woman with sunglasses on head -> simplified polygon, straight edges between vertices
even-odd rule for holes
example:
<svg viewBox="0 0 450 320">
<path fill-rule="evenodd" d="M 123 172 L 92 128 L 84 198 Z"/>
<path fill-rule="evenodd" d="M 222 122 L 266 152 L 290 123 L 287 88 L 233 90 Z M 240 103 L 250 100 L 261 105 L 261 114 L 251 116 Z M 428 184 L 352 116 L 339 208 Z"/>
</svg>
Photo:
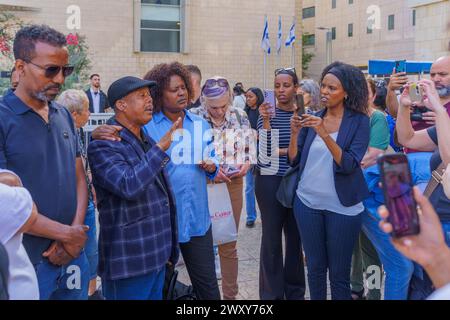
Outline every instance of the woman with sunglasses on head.
<svg viewBox="0 0 450 320">
<path fill-rule="evenodd" d="M 257 216 L 256 208 L 255 189 L 255 166 L 253 165 L 246 175 L 245 191 L 246 199 L 246 209 L 247 215 L 246 226 L 250 228 L 254 227 Z M 250 122 L 251 128 L 257 132 L 257 126 L 259 115 L 259 108 L 264 101 L 264 95 L 261 89 L 257 88 L 250 88 L 246 93 L 246 106 L 243 110 L 246 112 Z"/>
<path fill-rule="evenodd" d="M 363 73 L 355 67 L 340 62 L 336 62 L 325 68 L 321 78 L 321 102 L 325 108 L 316 115 L 293 116 L 291 125 L 292 137 L 289 147 L 288 154 L 291 165 L 299 165 L 299 179 L 294 204 L 294 213 L 302 238 L 307 262 L 309 287 L 312 300 L 327 300 L 327 272 L 329 270 L 332 300 L 351 300 L 350 275 L 352 252 L 361 229 L 362 212 L 365 210 L 362 201 L 370 194 L 361 168 L 361 162 L 368 148 L 370 131 L 368 112 L 368 87 Z"/>
<path fill-rule="evenodd" d="M 276 71 L 274 85 L 276 98 L 278 102 L 273 113 L 268 103 L 263 103 L 260 107 L 260 117 L 258 121 L 259 141 L 259 148 L 258 165 L 255 186 L 256 196 L 261 213 L 262 227 L 262 237 L 260 259 L 260 300 L 299 300 L 304 299 L 305 291 L 305 280 L 300 235 L 291 208 L 284 207 L 276 198 L 276 194 L 282 179 L 288 169 L 287 153 L 289 144 L 291 138 L 290 121 L 296 110 L 295 97 L 298 86 L 298 77 L 293 69 L 280 69 Z M 286 249 L 284 257 L 282 243 L 283 230 L 285 238 Z"/>
<path fill-rule="evenodd" d="M 156 81 L 158 85 L 152 90 L 154 113 L 152 121 L 145 126 L 146 130 L 153 139 L 159 141 L 165 133 L 181 117 L 180 131 L 172 137 L 173 143 L 166 153 L 171 157 L 171 161 L 167 166 L 169 177 L 176 199 L 178 230 L 178 236 L 182 255 L 197 298 L 201 300 L 220 300 L 220 293 L 215 272 L 212 232 L 207 197 L 207 178 L 213 179 L 217 176 L 218 162 L 212 144 L 212 138 L 209 134 L 210 127 L 207 121 L 185 110 L 193 93 L 190 78 L 190 73 L 182 64 L 176 62 L 169 64 L 161 64 L 156 66 L 145 75 L 144 79 Z M 197 152 L 199 139 L 201 142 L 201 152 Z M 200 127 L 201 136 L 197 136 Z M 207 152 L 207 158 L 203 159 Z M 187 155 L 183 154 L 187 151 Z"/>
<path fill-rule="evenodd" d="M 214 143 L 220 162 L 219 174 L 213 182 L 218 183 L 226 183 L 231 201 L 235 223 L 238 230 L 243 203 L 243 179 L 246 175 L 252 163 L 256 162 L 256 137 L 251 130 L 250 123 L 244 111 L 233 106 L 233 94 L 227 80 L 222 77 L 217 76 L 207 80 L 202 90 L 200 107 L 191 109 L 190 112 L 198 115 L 210 123 L 214 133 Z M 227 300 L 235 300 L 238 293 L 238 266 L 237 241 L 218 245 L 221 266 L 223 298 Z"/>
</svg>

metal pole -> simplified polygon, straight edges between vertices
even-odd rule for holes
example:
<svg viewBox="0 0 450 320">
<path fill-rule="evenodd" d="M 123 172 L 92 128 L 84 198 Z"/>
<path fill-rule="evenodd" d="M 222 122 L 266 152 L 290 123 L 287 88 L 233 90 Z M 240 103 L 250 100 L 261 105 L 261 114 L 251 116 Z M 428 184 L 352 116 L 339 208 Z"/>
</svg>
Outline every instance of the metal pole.
<svg viewBox="0 0 450 320">
<path fill-rule="evenodd" d="M 295 68 L 295 43 L 292 44 L 291 55 L 291 59 L 292 67 Z"/>
<path fill-rule="evenodd" d="M 264 52 L 264 60 L 263 79 L 263 83 L 264 89 L 267 89 L 267 85 L 266 72 L 267 56 L 267 54 L 268 53 Z"/>
<path fill-rule="evenodd" d="M 326 53 L 327 65 L 330 65 L 332 62 L 332 31 L 328 30 L 326 34 Z"/>
</svg>

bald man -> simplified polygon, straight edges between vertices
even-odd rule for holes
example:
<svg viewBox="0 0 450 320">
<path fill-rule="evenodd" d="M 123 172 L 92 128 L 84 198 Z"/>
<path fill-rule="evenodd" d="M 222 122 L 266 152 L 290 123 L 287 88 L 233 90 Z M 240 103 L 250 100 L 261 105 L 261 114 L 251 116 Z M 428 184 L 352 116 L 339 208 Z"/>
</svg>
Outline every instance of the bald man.
<svg viewBox="0 0 450 320">
<path fill-rule="evenodd" d="M 441 102 L 450 114 L 450 56 L 445 56 L 437 59 L 433 64 L 430 71 L 431 80 L 434 82 L 440 96 Z M 399 105 L 397 97 L 396 91 L 403 87 L 408 81 L 406 73 L 396 73 L 394 69 L 394 73 L 392 74 L 388 88 L 387 105 L 389 113 L 396 119 Z M 435 124 L 436 115 L 432 112 L 429 112 L 423 115 L 428 125 L 416 129 L 423 129 Z"/>
</svg>

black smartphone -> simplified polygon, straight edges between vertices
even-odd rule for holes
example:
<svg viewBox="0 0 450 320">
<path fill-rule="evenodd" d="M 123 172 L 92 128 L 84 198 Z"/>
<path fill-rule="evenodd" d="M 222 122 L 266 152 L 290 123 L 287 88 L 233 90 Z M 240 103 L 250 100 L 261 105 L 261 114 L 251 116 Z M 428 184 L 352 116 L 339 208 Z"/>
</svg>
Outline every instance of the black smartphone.
<svg viewBox="0 0 450 320">
<path fill-rule="evenodd" d="M 396 73 L 405 72 L 406 72 L 406 60 L 397 60 L 399 61 L 395 61 L 395 67 Z"/>
<path fill-rule="evenodd" d="M 417 209 L 417 204 L 414 198 L 413 190 L 413 186 L 409 164 L 406 155 L 398 153 L 383 156 L 378 159 L 378 163 L 381 175 L 382 187 L 385 199 L 385 204 L 390 214 L 387 222 L 392 224 L 393 228 L 392 237 L 399 238 L 406 236 L 419 234 L 420 230 L 419 219 Z"/>
<path fill-rule="evenodd" d="M 296 97 L 297 115 L 301 117 L 301 116 L 305 114 L 304 98 L 302 94 L 297 94 Z"/>
</svg>

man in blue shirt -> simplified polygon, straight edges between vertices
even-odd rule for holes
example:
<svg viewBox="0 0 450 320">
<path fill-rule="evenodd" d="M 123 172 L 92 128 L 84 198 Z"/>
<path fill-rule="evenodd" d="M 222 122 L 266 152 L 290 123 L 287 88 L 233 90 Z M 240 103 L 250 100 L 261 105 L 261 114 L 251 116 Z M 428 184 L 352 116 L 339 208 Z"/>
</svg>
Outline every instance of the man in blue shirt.
<svg viewBox="0 0 450 320">
<path fill-rule="evenodd" d="M 96 190 L 100 215 L 100 258 L 99 271 L 103 284 L 103 293 L 108 300 L 161 300 L 164 282 L 165 266 L 168 261 L 175 265 L 178 255 L 178 245 L 175 202 L 167 175 L 166 166 L 170 159 L 165 152 L 170 148 L 172 134 L 181 125 L 181 119 L 175 122 L 157 143 L 141 130 L 152 118 L 153 105 L 149 88 L 157 83 L 132 77 L 124 77 L 114 82 L 107 91 L 111 105 L 115 106 L 116 115 L 113 124 L 119 128 L 120 141 L 95 140 L 89 144 L 88 157 L 92 171 L 94 185 Z"/>
<path fill-rule="evenodd" d="M 79 155 L 74 125 L 70 113 L 64 108 L 53 101 L 59 92 L 66 78 L 73 71 L 73 67 L 68 66 L 68 54 L 65 36 L 50 27 L 33 25 L 21 29 L 16 35 L 14 43 L 15 67 L 20 79 L 16 90 L 7 94 L 0 102 L 0 168 L 5 168 L 15 172 L 20 178 L 25 188 L 29 190 L 37 206 L 38 211 L 59 228 L 50 230 L 60 235 L 51 240 L 45 233 L 32 231 L 24 237 L 24 245 L 37 274 L 41 299 L 86 299 L 89 274 L 87 259 L 82 249 L 86 240 L 84 221 L 88 198 L 87 188 L 83 165 Z M 79 230 L 78 238 L 68 236 L 72 230 Z M 51 228 L 47 221 L 47 229 Z"/>
</svg>

